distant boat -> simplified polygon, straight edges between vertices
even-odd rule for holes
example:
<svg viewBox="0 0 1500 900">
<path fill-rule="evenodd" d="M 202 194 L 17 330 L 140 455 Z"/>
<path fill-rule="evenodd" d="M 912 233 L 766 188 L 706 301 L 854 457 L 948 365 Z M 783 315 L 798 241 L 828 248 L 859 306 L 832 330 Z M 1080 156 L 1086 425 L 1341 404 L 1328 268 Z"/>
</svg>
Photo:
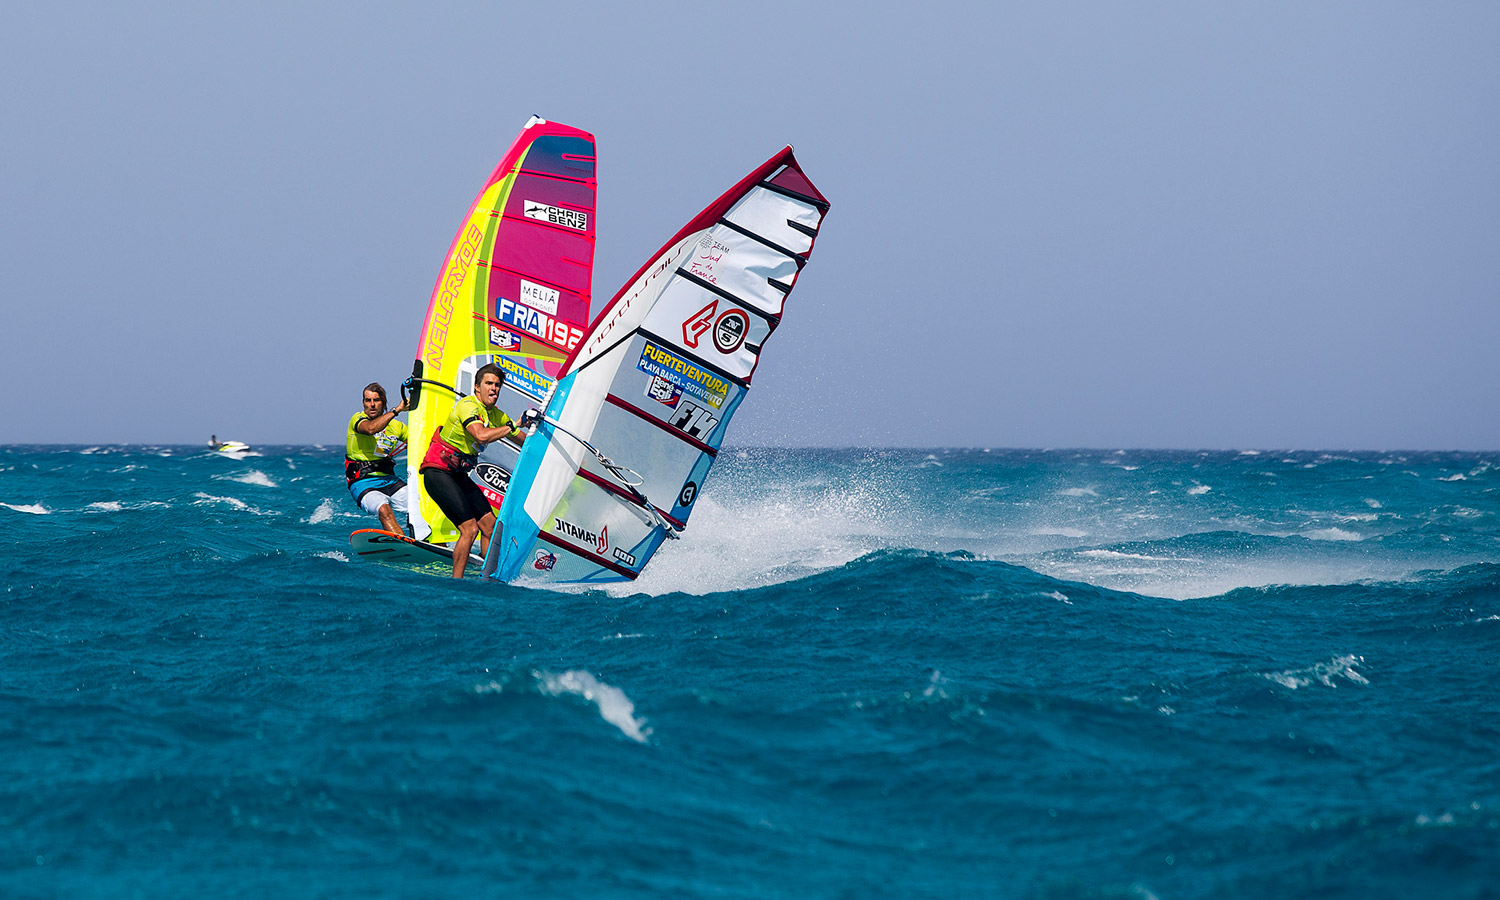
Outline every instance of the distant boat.
<svg viewBox="0 0 1500 900">
<path fill-rule="evenodd" d="M 231 440 L 221 442 L 215 436 L 211 436 L 209 443 L 210 449 L 218 453 L 231 454 L 240 454 L 247 453 L 252 449 L 249 445 L 243 442 Z"/>
</svg>

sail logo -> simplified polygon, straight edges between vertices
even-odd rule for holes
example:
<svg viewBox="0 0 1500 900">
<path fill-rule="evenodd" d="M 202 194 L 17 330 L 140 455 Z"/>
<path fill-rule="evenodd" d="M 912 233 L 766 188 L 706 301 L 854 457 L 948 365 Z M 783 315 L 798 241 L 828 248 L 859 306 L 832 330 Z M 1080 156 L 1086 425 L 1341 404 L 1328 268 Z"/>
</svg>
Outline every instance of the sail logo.
<svg viewBox="0 0 1500 900">
<path fill-rule="evenodd" d="M 555 531 L 582 543 L 594 544 L 598 555 L 604 555 L 608 550 L 607 526 L 596 533 L 583 528 L 554 515 L 554 520 L 556 524 Z"/>
<path fill-rule="evenodd" d="M 583 338 L 583 331 L 577 327 L 526 305 L 500 297 L 497 304 L 497 318 L 501 321 L 545 340 L 559 348 L 572 351 Z"/>
<path fill-rule="evenodd" d="M 538 570 L 549 571 L 553 569 L 556 563 L 557 559 L 556 555 L 544 549 L 537 550 L 533 563 L 533 567 Z"/>
<path fill-rule="evenodd" d="M 634 555 L 626 551 L 622 548 L 616 548 L 613 553 L 614 559 L 633 568 L 636 564 L 636 559 Z"/>
<path fill-rule="evenodd" d="M 725 402 L 729 386 L 725 380 L 683 359 L 651 342 L 647 342 L 636 368 L 651 375 L 663 378 L 680 387 L 683 391 L 706 402 L 715 409 L 719 409 Z"/>
<path fill-rule="evenodd" d="M 698 247 L 687 267 L 689 273 L 712 284 L 718 284 L 718 277 L 715 270 L 718 265 L 730 251 L 728 245 L 713 239 L 710 234 L 705 233 L 699 242 Z"/>
<path fill-rule="evenodd" d="M 684 343 L 687 347 L 697 349 L 703 333 L 711 331 L 714 345 L 722 354 L 734 353 L 742 345 L 749 330 L 749 317 L 743 310 L 731 307 L 715 319 L 719 301 L 716 299 L 683 322 L 682 329 Z"/>
<path fill-rule="evenodd" d="M 713 335 L 714 344 L 719 351 L 726 354 L 735 352 L 742 345 L 749 330 L 749 317 L 743 310 L 731 309 L 721 315 L 714 324 Z"/>
<path fill-rule="evenodd" d="M 581 231 L 587 231 L 587 214 L 580 211 L 572 210 L 533 201 L 527 199 L 523 205 L 523 214 L 528 218 Z"/>
<path fill-rule="evenodd" d="M 553 316 L 557 316 L 561 294 L 558 290 L 521 279 L 520 284 L 520 298 L 523 303 Z"/>
<path fill-rule="evenodd" d="M 483 231 L 472 220 L 451 257 L 440 287 L 433 299 L 431 318 L 428 325 L 425 359 L 428 367 L 434 372 L 441 371 L 448 329 L 458 293 L 475 258 L 483 238 Z"/>
<path fill-rule="evenodd" d="M 508 357 L 499 357 L 493 360 L 507 375 L 506 385 L 529 395 L 536 399 L 542 399 L 551 387 L 553 381 Z"/>
<path fill-rule="evenodd" d="M 660 376 L 653 376 L 646 387 L 646 395 L 651 398 L 669 407 L 676 407 L 682 395 L 682 389 L 671 381 Z"/>
<path fill-rule="evenodd" d="M 717 308 L 718 301 L 714 300 L 687 319 L 682 325 L 682 331 L 684 343 L 687 347 L 696 349 L 699 344 L 699 338 L 712 327 L 712 317 Z"/>
<path fill-rule="evenodd" d="M 672 426 L 695 438 L 703 441 L 718 423 L 719 419 L 711 415 L 705 410 L 689 402 L 684 401 L 677 408 L 676 413 L 669 422 Z"/>
<path fill-rule="evenodd" d="M 521 346 L 521 338 L 513 333 L 490 324 L 489 331 L 489 337 L 490 343 L 503 351 L 515 351 Z"/>
</svg>

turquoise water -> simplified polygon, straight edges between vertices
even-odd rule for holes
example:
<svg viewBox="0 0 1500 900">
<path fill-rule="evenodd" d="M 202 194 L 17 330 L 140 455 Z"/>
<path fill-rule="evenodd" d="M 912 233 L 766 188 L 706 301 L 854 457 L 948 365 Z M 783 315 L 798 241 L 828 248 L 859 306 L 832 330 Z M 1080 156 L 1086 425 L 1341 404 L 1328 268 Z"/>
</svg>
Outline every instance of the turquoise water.
<svg viewBox="0 0 1500 900">
<path fill-rule="evenodd" d="M 1014 451 L 726 451 L 681 543 L 666 547 L 635 586 L 570 592 L 433 578 L 350 560 L 348 531 L 374 525 L 346 497 L 338 448 L 275 447 L 236 461 L 192 447 L 0 447 L 0 521 L 5 567 L 0 708 L 0 897 L 38 897 L 1297 897 L 1496 896 L 1500 869 L 1500 455 Z"/>
</svg>

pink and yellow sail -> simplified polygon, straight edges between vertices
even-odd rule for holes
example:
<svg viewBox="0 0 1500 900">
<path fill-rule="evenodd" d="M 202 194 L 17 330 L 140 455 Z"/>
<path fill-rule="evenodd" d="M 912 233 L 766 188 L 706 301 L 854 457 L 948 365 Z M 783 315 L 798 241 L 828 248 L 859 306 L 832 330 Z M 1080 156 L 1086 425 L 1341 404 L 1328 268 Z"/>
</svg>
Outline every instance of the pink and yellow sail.
<svg viewBox="0 0 1500 900">
<path fill-rule="evenodd" d="M 412 379 L 407 481 L 411 487 L 410 519 L 417 539 L 449 544 L 458 538 L 456 530 L 423 489 L 419 468 L 435 430 L 441 427 L 459 396 L 471 392 L 474 371 L 493 361 L 508 374 L 498 405 L 513 418 L 543 400 L 562 366 L 581 341 L 588 325 L 595 238 L 595 153 L 592 133 L 533 117 L 489 176 L 457 231 L 433 291 L 421 333 Z M 507 442 L 496 442 L 483 457 L 508 472 L 513 466 L 516 452 Z M 498 503 L 505 483 L 490 484 L 492 498 Z"/>
</svg>

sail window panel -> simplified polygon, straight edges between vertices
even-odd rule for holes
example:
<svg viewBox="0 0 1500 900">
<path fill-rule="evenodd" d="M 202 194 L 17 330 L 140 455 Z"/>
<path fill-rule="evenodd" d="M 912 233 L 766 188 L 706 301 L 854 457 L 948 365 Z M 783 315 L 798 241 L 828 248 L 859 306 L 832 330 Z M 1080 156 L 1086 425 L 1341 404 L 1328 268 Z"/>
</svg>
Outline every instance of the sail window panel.
<svg viewBox="0 0 1500 900">
<path fill-rule="evenodd" d="M 522 163 L 522 169 L 544 172 L 568 178 L 591 179 L 595 178 L 595 150 L 593 142 L 578 137 L 558 135 L 545 135 L 534 140 Z"/>
<path fill-rule="evenodd" d="M 790 287 L 794 282 L 799 269 L 797 259 L 731 228 L 720 225 L 704 235 L 692 248 L 692 252 L 682 264 L 683 269 L 724 290 L 751 306 L 773 316 L 781 316 L 787 291 L 771 285 L 773 279 Z"/>
<path fill-rule="evenodd" d="M 771 323 L 759 313 L 750 309 L 679 275 L 665 289 L 642 324 L 645 330 L 677 344 L 685 351 L 739 379 L 748 380 L 755 367 L 759 350 L 771 331 Z"/>
<path fill-rule="evenodd" d="M 788 222 L 793 222 L 814 233 L 821 222 L 821 214 L 816 207 L 791 198 L 783 194 L 757 187 L 733 205 L 723 218 L 757 235 L 768 242 L 798 254 L 806 254 L 811 250 L 813 239 L 807 231 L 792 227 Z"/>
<path fill-rule="evenodd" d="M 669 431 L 643 421 L 627 411 L 607 404 L 601 411 L 592 442 L 600 451 L 618 464 L 634 470 L 644 481 L 636 488 L 660 509 L 671 510 L 683 484 L 704 453 L 694 445 L 681 440 Z M 618 481 L 591 455 L 585 459 L 583 469 L 612 484 Z"/>
<path fill-rule="evenodd" d="M 575 477 L 540 530 L 554 541 L 538 543 L 537 549 L 563 547 L 575 549 L 581 556 L 599 566 L 602 560 L 614 567 L 638 571 L 659 538 L 655 533 L 656 523 L 650 515 L 586 479 Z M 613 580 L 630 576 L 617 572 Z"/>
</svg>

